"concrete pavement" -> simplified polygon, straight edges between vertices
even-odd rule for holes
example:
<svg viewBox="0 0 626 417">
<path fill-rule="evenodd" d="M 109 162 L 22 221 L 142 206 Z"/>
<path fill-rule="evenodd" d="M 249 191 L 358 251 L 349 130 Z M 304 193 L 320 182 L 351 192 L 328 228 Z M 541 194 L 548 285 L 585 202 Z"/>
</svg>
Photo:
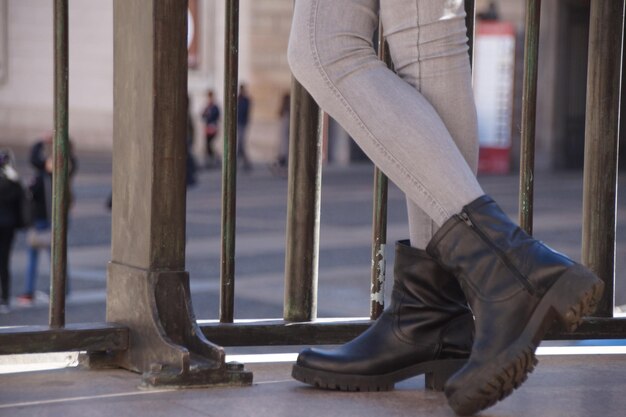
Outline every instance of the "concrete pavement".
<svg viewBox="0 0 626 417">
<path fill-rule="evenodd" d="M 365 316 L 369 314 L 369 278 L 372 198 L 372 165 L 360 164 L 347 167 L 328 166 L 324 168 L 323 178 L 320 255 L 319 317 Z M 236 262 L 236 318 L 276 318 L 282 316 L 284 253 L 287 182 L 285 178 L 277 177 L 265 166 L 258 166 L 251 173 L 238 176 Z M 111 171 L 110 155 L 102 153 L 79 154 L 80 170 L 74 181 L 75 203 L 71 213 L 71 224 L 69 232 L 69 263 L 71 292 L 67 302 L 67 323 L 104 321 L 107 263 L 110 259 L 110 213 L 104 205 L 110 191 Z M 186 264 L 190 273 L 194 307 L 198 319 L 215 319 L 218 315 L 220 249 L 221 173 L 218 169 L 200 172 L 198 185 L 188 191 Z M 536 182 L 535 219 L 535 236 L 575 259 L 580 259 L 582 178 L 580 171 L 552 174 L 538 172 Z M 49 286 L 49 257 L 41 253 L 37 300 L 32 307 L 23 307 L 14 301 L 12 313 L 0 316 L 0 325 L 47 324 Z M 387 263 L 388 277 L 392 273 L 394 241 L 407 237 L 406 212 L 403 194 L 392 184 L 389 195 Z M 481 176 L 481 183 L 512 216 L 517 216 L 518 180 L 516 176 Z M 624 269 L 626 230 L 624 193 L 619 191 L 616 305 L 626 304 L 626 294 Z M 23 291 L 27 259 L 24 233 L 19 233 L 16 242 L 12 262 L 14 297 Z M 22 165 L 23 176 L 29 170 Z"/>
</svg>

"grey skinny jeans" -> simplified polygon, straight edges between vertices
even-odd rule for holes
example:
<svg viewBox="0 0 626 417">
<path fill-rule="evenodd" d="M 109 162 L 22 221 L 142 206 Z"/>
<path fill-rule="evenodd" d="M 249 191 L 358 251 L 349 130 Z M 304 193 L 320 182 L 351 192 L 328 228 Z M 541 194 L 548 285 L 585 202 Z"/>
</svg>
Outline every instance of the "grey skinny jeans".
<svg viewBox="0 0 626 417">
<path fill-rule="evenodd" d="M 475 177 L 478 153 L 476 113 L 471 84 L 463 0 L 296 0 L 288 53 L 289 64 L 295 77 L 309 92 L 323 109 L 340 123 L 369 157 L 407 195 L 411 244 L 417 247 L 425 247 L 436 229 L 465 205 L 484 194 Z M 376 56 L 372 42 L 373 34 L 378 25 L 379 11 L 397 74 L 389 70 Z"/>
</svg>

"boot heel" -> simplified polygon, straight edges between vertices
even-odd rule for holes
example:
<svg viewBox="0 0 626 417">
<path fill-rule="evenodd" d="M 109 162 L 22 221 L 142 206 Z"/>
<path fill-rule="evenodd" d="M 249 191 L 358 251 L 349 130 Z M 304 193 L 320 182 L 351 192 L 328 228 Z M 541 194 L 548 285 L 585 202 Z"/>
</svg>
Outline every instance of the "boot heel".
<svg viewBox="0 0 626 417">
<path fill-rule="evenodd" d="M 466 359 L 452 359 L 448 360 L 442 360 L 436 361 L 436 363 L 431 370 L 425 373 L 425 388 L 436 391 L 443 391 L 445 384 L 449 378 L 461 368 L 464 366 L 467 361 Z"/>
<path fill-rule="evenodd" d="M 583 317 L 587 316 L 595 312 L 597 305 L 601 298 L 604 287 L 604 283 L 590 271 L 586 268 L 580 265 L 575 265 L 561 277 L 557 283 L 550 290 L 556 300 L 552 306 L 556 313 L 558 319 L 567 331 L 573 331 L 582 323 Z"/>
</svg>

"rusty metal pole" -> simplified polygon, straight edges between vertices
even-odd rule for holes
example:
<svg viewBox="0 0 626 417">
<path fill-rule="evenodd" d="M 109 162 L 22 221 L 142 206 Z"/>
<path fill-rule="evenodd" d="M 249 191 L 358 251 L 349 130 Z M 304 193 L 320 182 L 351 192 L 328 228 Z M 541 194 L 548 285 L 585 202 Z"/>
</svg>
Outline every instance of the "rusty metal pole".
<svg viewBox="0 0 626 417">
<path fill-rule="evenodd" d="M 220 322 L 225 323 L 232 323 L 234 319 L 235 256 L 236 206 L 237 158 L 237 122 L 238 67 L 239 47 L 239 0 L 226 0 L 225 53 L 224 106 L 225 115 L 224 121 L 224 145 L 222 183 L 222 205 L 221 234 L 222 238 L 221 263 Z"/>
<path fill-rule="evenodd" d="M 322 141 L 322 118 L 320 110 L 316 103 L 304 88 L 292 77 L 290 135 L 288 173 L 288 198 L 285 267 L 285 290 L 283 318 L 287 321 L 298 322 L 315 320 L 317 313 L 317 293 L 318 271 L 321 189 Z"/>
<path fill-rule="evenodd" d="M 466 29 L 468 40 L 470 64 L 471 66 L 473 63 L 474 51 L 475 29 L 475 17 L 476 11 L 475 4 L 475 0 L 465 0 L 466 24 Z"/>
<path fill-rule="evenodd" d="M 591 268 L 605 283 L 605 291 L 597 311 L 596 316 L 612 317 L 614 305 L 617 178 L 621 73 L 624 20 L 624 1 L 615 1 L 593 0 L 591 4 L 590 21 L 586 112 L 583 211 L 582 259 L 584 264 Z"/>
<path fill-rule="evenodd" d="M 533 226 L 534 182 L 536 111 L 538 62 L 538 55 L 540 24 L 541 0 L 528 0 L 526 12 L 524 56 L 524 74 L 522 104 L 520 164 L 519 224 L 527 233 L 532 234 Z"/>
<path fill-rule="evenodd" d="M 68 64 L 68 0 L 54 0 L 54 7 L 54 140 L 53 153 L 52 220 L 52 240 L 51 255 L 52 261 L 49 322 L 50 327 L 60 328 L 65 326 L 65 302 L 67 267 L 67 231 L 69 199 L 69 169 L 68 98 L 68 79 L 69 75 Z"/>
<path fill-rule="evenodd" d="M 388 179 L 382 171 L 376 166 L 374 172 L 373 208 L 372 249 L 371 258 L 372 262 L 371 269 L 371 292 L 370 317 L 373 321 L 378 318 L 384 310 L 384 287 L 386 271 L 386 261 L 385 250 L 387 239 L 387 219 L 388 197 Z M 378 29 L 378 57 L 391 68 L 392 64 L 387 44 L 384 37 L 383 27 L 381 22 Z"/>
<path fill-rule="evenodd" d="M 385 250 L 387 238 L 388 179 L 385 175 L 379 168 L 375 168 L 374 177 L 373 232 L 372 252 L 371 257 L 372 261 L 370 317 L 373 321 L 378 318 L 384 310 L 384 287 L 386 271 L 386 261 Z"/>
</svg>

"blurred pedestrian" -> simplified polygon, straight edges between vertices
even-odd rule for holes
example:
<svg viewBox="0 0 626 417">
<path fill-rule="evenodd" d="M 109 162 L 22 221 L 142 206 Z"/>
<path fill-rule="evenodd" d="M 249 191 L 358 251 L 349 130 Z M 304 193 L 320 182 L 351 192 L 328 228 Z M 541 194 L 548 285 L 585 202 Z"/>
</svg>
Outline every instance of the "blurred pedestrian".
<svg viewBox="0 0 626 417">
<path fill-rule="evenodd" d="M 202 118 L 204 125 L 204 130 L 206 142 L 206 154 L 207 158 L 206 163 L 206 167 L 209 168 L 220 165 L 219 157 L 213 149 L 213 142 L 219 131 L 220 109 L 214 100 L 214 93 L 212 90 L 208 90 L 207 95 L 207 104 L 204 109 L 202 114 Z"/>
<path fill-rule="evenodd" d="M 24 226 L 25 220 L 23 216 L 23 209 L 24 191 L 17 172 L 14 167 L 13 155 L 8 149 L 0 149 L 0 288 L 1 292 L 0 305 L 0 314 L 8 313 L 10 304 L 10 289 L 11 285 L 10 266 L 10 257 L 14 238 L 16 230 Z"/>
<path fill-rule="evenodd" d="M 238 157 L 241 161 L 244 171 L 250 171 L 252 167 L 247 152 L 247 129 L 249 122 L 252 103 L 247 91 L 246 85 L 240 85 L 237 103 L 237 153 Z"/>
<path fill-rule="evenodd" d="M 286 175 L 289 147 L 290 112 L 290 93 L 285 93 L 282 98 L 281 101 L 278 114 L 280 124 L 279 139 L 279 146 L 277 158 L 271 165 L 270 168 L 275 175 L 284 176 Z"/>
<path fill-rule="evenodd" d="M 28 254 L 27 272 L 24 293 L 17 297 L 20 304 L 29 305 L 34 301 L 38 271 L 39 250 L 44 249 L 50 256 L 51 240 L 52 189 L 52 174 L 54 166 L 52 151 L 52 134 L 36 142 L 31 149 L 30 162 L 35 171 L 35 175 L 29 187 L 32 198 L 32 225 L 27 234 Z M 74 175 L 77 169 L 77 162 L 70 142 L 69 151 L 69 169 L 70 179 Z M 70 188 L 70 207 L 72 201 L 71 186 Z M 69 292 L 69 281 L 65 290 Z"/>
<path fill-rule="evenodd" d="M 197 165 L 192 151 L 193 147 L 194 139 L 194 130 L 193 121 L 190 109 L 190 99 L 187 95 L 187 108 L 186 141 L 186 183 L 188 187 L 193 186 L 197 184 Z"/>
</svg>

